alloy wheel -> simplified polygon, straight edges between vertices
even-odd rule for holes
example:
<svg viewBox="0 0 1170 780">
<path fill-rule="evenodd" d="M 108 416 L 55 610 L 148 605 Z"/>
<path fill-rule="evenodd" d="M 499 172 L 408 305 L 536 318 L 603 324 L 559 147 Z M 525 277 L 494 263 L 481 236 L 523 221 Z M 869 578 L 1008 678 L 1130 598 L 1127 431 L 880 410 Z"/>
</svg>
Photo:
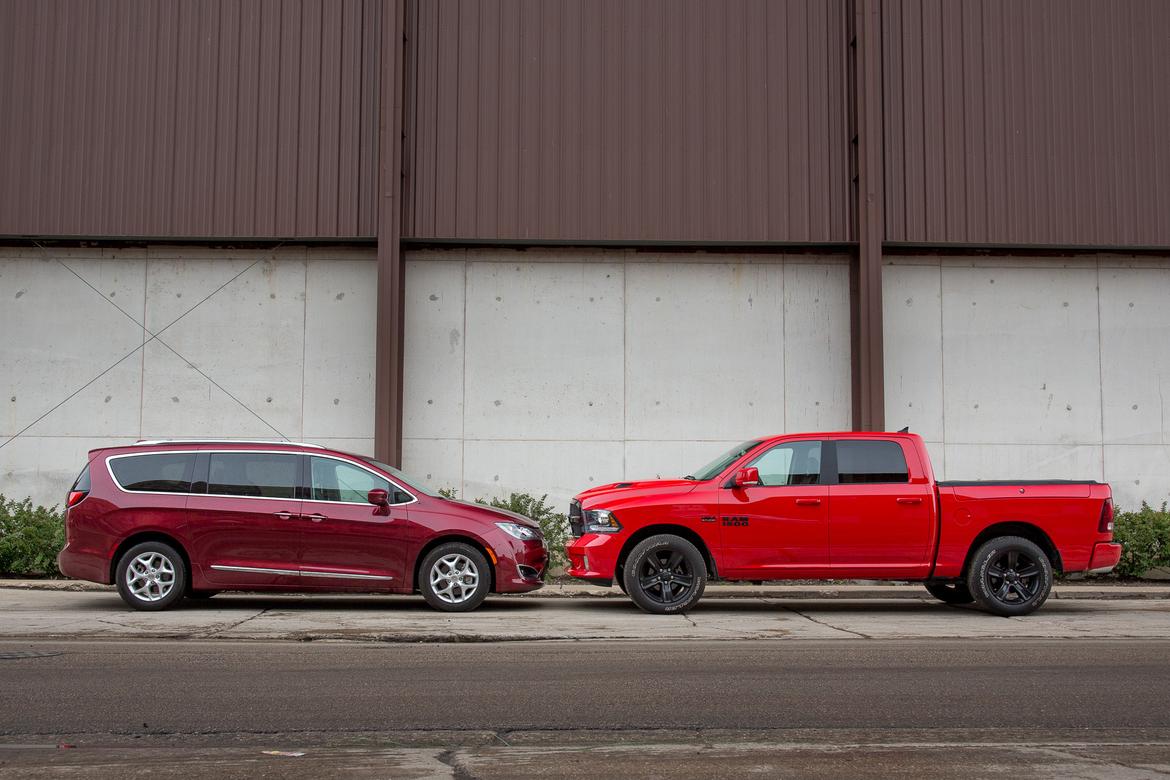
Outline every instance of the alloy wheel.
<svg viewBox="0 0 1170 780">
<path fill-rule="evenodd" d="M 472 598 L 478 589 L 480 578 L 479 570 L 471 559 L 461 554 L 455 553 L 439 558 L 432 567 L 429 576 L 429 581 L 434 594 L 445 603 L 460 604 Z"/>
<path fill-rule="evenodd" d="M 669 604 L 685 600 L 695 583 L 695 575 L 682 551 L 671 549 L 652 551 L 643 560 L 637 573 L 642 590 L 651 600 L 664 604 Z"/>
<path fill-rule="evenodd" d="M 990 561 L 985 574 L 988 590 L 1001 603 L 1009 605 L 1022 605 L 1036 597 L 1042 586 L 1042 570 L 1040 564 L 1025 552 L 1010 549 L 1003 551 Z"/>
<path fill-rule="evenodd" d="M 170 594 L 176 584 L 175 567 L 168 557 L 158 552 L 145 552 L 135 557 L 125 569 L 125 584 L 134 597 L 146 602 L 159 602 Z"/>
</svg>

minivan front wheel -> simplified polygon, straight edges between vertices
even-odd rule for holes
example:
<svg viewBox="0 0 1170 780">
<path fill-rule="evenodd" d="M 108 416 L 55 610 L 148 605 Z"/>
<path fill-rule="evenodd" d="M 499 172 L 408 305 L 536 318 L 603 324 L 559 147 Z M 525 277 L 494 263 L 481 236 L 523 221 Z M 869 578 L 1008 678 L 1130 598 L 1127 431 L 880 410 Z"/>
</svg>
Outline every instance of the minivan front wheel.
<svg viewBox="0 0 1170 780">
<path fill-rule="evenodd" d="M 134 609 L 152 611 L 167 609 L 183 598 L 186 589 L 187 573 L 183 558 L 172 546 L 161 542 L 152 541 L 135 545 L 125 552 L 119 561 L 116 572 L 117 587 L 122 600 Z"/>
<path fill-rule="evenodd" d="M 427 555 L 420 566 L 418 586 L 428 604 L 435 609 L 450 612 L 470 611 L 478 607 L 485 599 L 491 587 L 492 574 L 485 556 L 470 544 L 459 542 L 450 542 L 438 546 Z"/>
</svg>

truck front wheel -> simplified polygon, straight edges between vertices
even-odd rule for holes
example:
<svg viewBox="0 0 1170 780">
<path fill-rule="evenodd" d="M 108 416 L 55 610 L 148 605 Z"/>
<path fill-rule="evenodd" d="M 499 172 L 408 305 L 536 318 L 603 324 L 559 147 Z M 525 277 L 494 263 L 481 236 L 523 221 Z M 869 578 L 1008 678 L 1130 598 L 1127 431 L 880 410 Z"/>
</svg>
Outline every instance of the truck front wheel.
<svg viewBox="0 0 1170 780">
<path fill-rule="evenodd" d="M 955 605 L 970 604 L 975 600 L 966 583 L 959 582 L 951 583 L 925 583 L 926 590 L 933 596 L 944 603 Z"/>
<path fill-rule="evenodd" d="M 990 613 L 1002 616 L 1022 616 L 1032 613 L 1046 601 L 1051 592 L 1053 577 L 1052 567 L 1048 557 L 1040 547 L 1028 539 L 1014 536 L 994 538 L 980 546 L 973 557 L 967 576 L 967 586 L 978 605 Z"/>
<path fill-rule="evenodd" d="M 623 574 L 625 589 L 635 604 L 645 611 L 654 614 L 670 614 L 685 613 L 698 602 L 704 591 L 707 577 L 706 566 L 702 553 L 690 542 L 680 537 L 668 534 L 659 534 L 641 541 L 630 553 L 625 563 Z"/>
</svg>

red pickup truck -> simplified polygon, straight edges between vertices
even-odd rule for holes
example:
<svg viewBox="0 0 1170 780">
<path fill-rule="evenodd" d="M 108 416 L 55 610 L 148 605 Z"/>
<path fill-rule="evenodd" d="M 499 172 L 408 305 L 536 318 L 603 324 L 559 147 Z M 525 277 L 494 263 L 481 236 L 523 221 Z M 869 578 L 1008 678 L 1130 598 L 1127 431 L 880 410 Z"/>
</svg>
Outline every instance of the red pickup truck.
<svg viewBox="0 0 1170 780">
<path fill-rule="evenodd" d="M 574 539 L 567 545 L 570 576 L 608 584 L 615 581 L 644 611 L 659 614 L 683 613 L 698 602 L 709 579 L 760 581 L 794 579 L 892 579 L 922 581 L 931 594 L 949 604 L 975 603 L 995 615 L 1028 615 L 1044 603 L 1052 588 L 1053 572 L 1107 572 L 1118 563 L 1122 547 L 1112 541 L 1113 509 L 1109 485 L 1090 481 L 935 481 L 924 441 L 916 434 L 843 432 L 783 435 L 747 441 L 685 478 L 609 484 L 583 492 L 571 501 L 569 518 Z"/>
</svg>

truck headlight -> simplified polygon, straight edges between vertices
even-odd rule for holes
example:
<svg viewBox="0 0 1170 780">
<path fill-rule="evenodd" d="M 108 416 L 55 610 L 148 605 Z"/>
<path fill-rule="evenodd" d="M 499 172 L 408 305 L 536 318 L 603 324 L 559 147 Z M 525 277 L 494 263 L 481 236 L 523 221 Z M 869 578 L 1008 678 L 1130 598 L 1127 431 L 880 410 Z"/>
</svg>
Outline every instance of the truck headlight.
<svg viewBox="0 0 1170 780">
<path fill-rule="evenodd" d="M 497 522 L 496 525 L 507 534 L 517 539 L 526 541 L 529 540 L 534 540 L 538 538 L 538 534 L 533 528 L 515 523 L 509 522 Z"/>
<path fill-rule="evenodd" d="M 585 533 L 611 534 L 620 532 L 623 528 L 611 511 L 603 509 L 596 510 L 588 510 L 583 512 L 583 529 Z"/>
</svg>

